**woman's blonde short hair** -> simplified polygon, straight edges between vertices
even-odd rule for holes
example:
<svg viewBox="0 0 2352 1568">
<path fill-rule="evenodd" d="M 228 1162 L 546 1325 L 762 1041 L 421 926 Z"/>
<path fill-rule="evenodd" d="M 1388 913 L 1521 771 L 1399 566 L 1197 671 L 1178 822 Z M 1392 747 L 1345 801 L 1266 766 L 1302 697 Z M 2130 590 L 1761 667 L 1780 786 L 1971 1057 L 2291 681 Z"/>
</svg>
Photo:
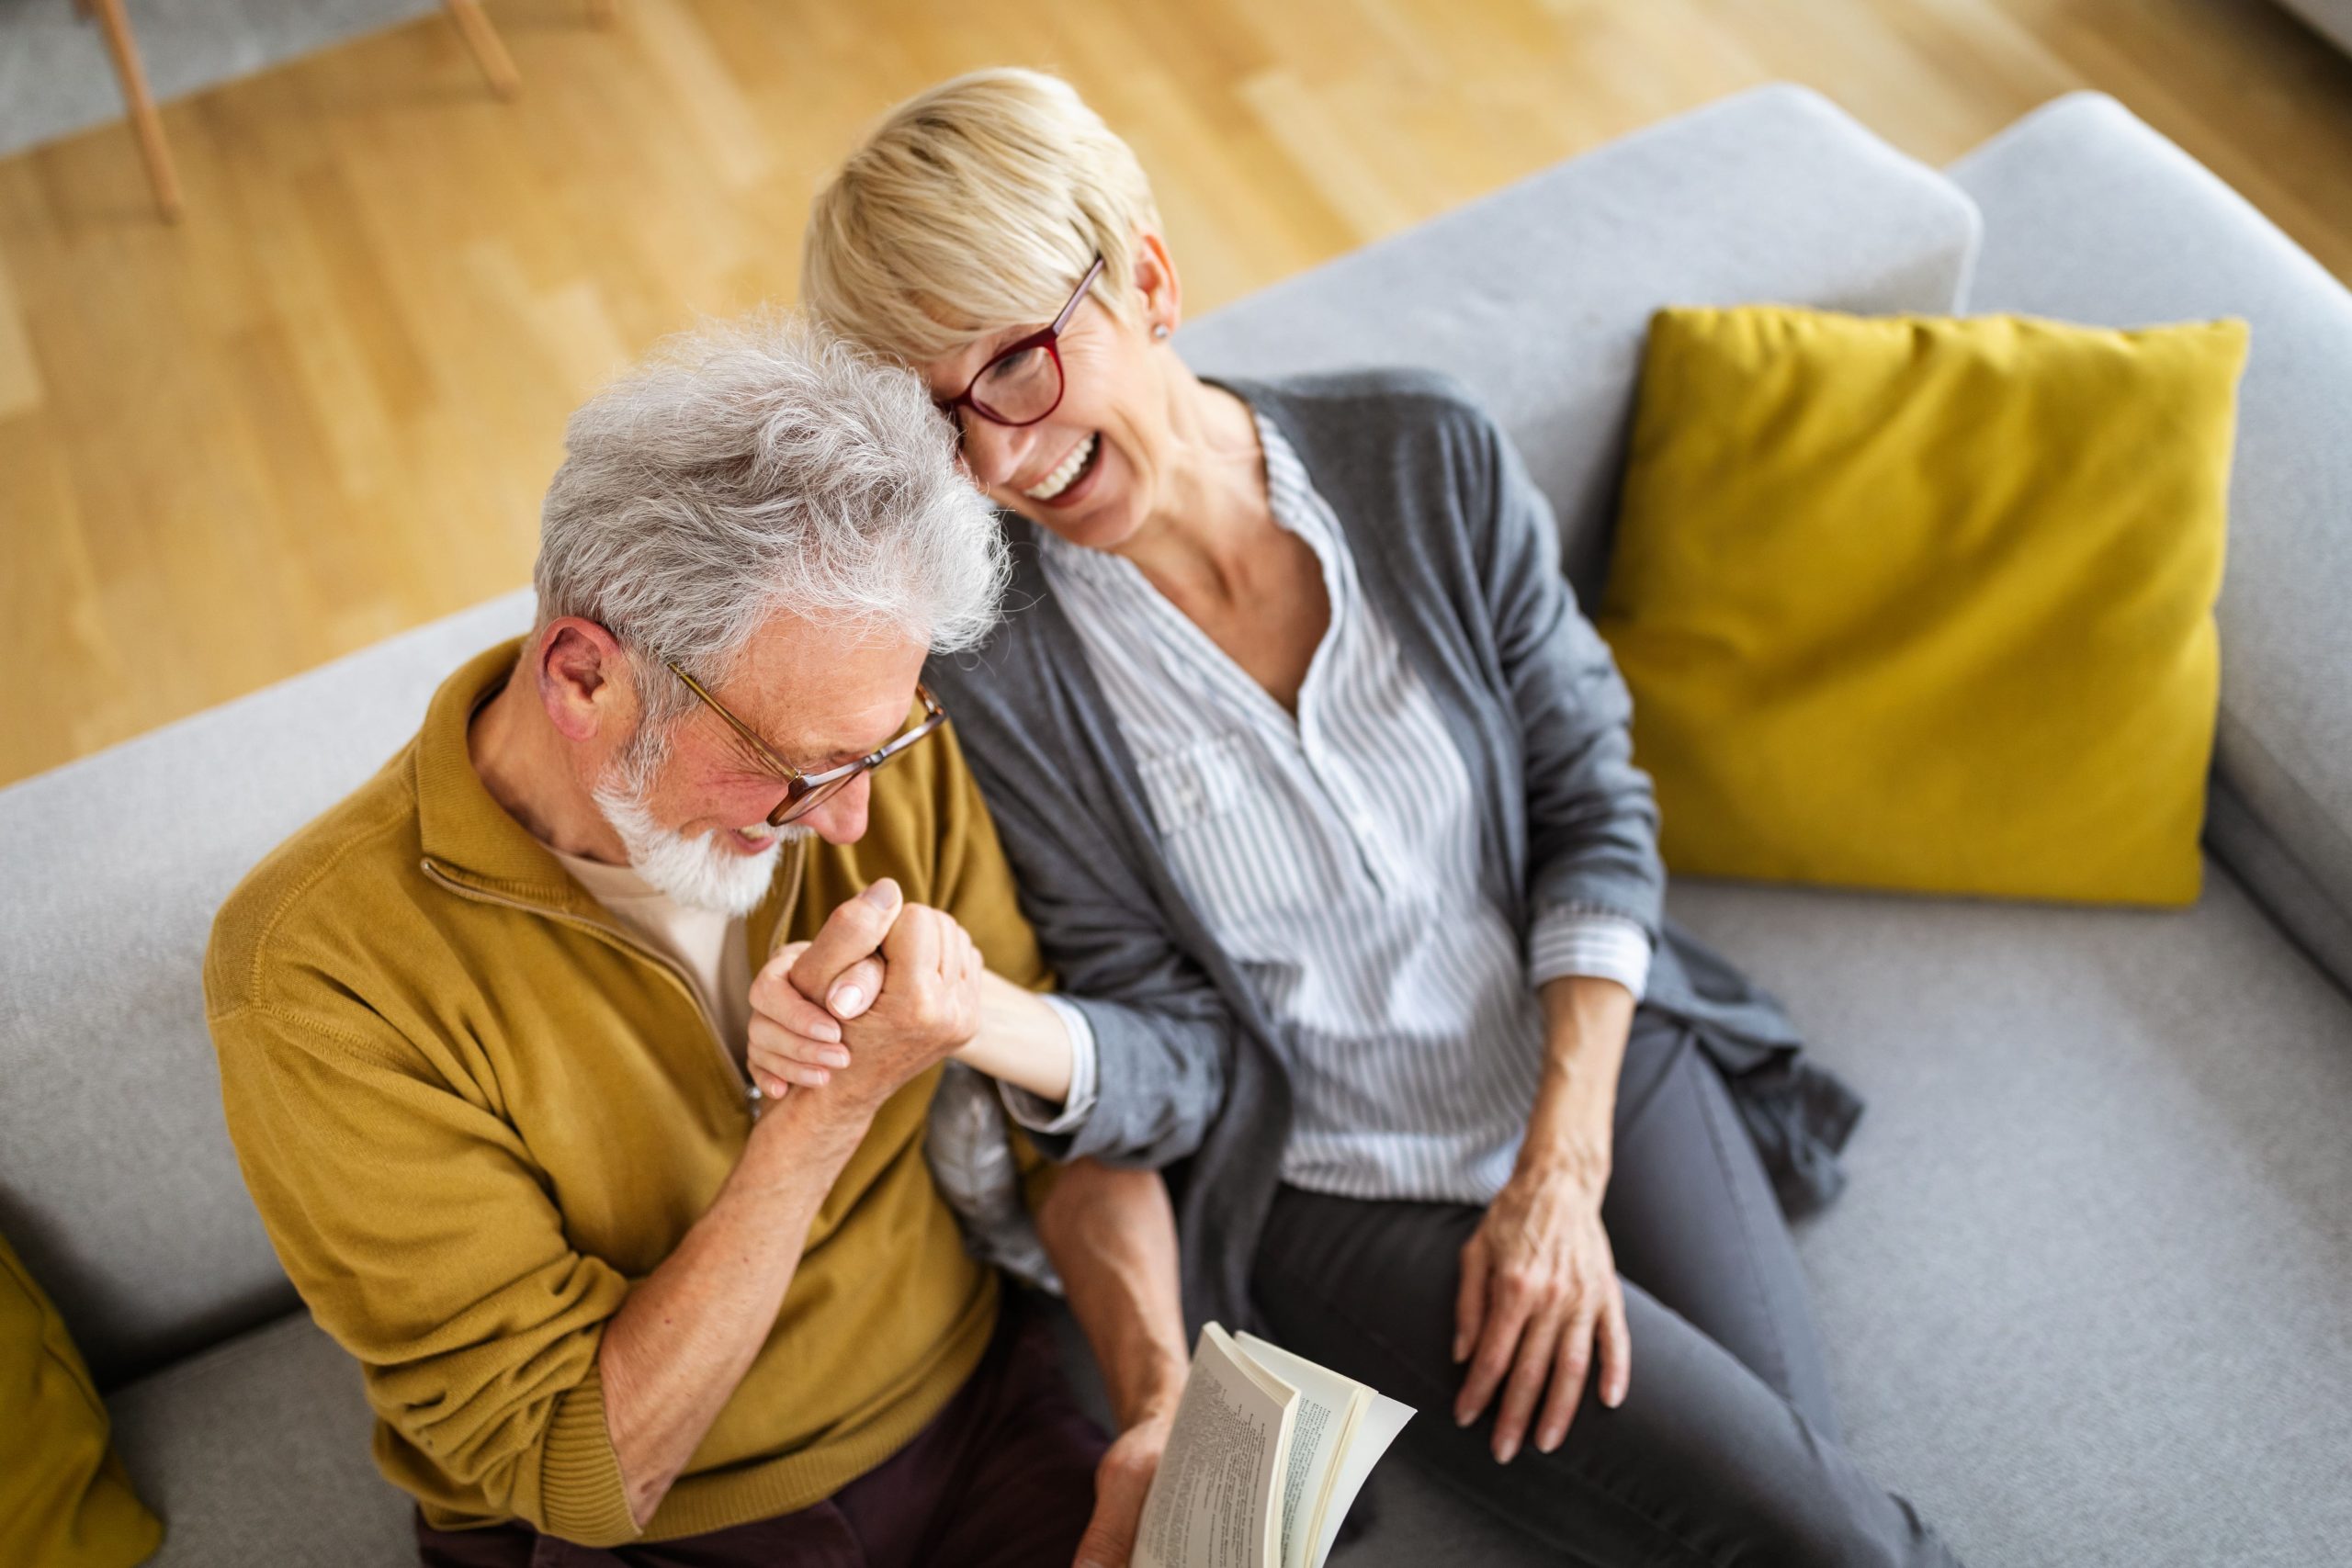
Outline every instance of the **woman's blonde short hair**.
<svg viewBox="0 0 2352 1568">
<path fill-rule="evenodd" d="M 1131 284 L 1137 231 L 1159 223 L 1150 188 L 1134 152 L 1059 77 L 1021 68 L 976 71 L 938 85 L 895 108 L 815 197 L 804 247 L 803 302 L 832 329 L 874 351 L 919 364 L 948 355 L 981 334 L 1052 321 L 1099 252 L 1107 264 L 1093 296 L 1125 323 L 1137 320 L 1139 297 Z"/>
</svg>

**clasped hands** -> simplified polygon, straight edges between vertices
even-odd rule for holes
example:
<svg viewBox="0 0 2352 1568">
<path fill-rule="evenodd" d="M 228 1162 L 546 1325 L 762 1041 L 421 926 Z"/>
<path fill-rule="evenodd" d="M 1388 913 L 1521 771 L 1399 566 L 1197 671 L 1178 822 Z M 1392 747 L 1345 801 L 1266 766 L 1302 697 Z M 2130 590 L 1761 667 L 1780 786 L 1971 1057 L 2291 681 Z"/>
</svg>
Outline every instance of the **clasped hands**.
<svg viewBox="0 0 2352 1568">
<path fill-rule="evenodd" d="M 951 916 L 927 906 L 907 903 L 895 882 L 885 877 L 834 909 L 815 940 L 779 948 L 752 980 L 747 1063 L 753 1080 L 772 1102 L 797 1089 L 819 1090 L 845 1113 L 867 1118 L 901 1086 L 970 1042 L 979 1029 L 982 959 L 973 940 Z"/>
<path fill-rule="evenodd" d="M 895 883 L 884 878 L 834 909 L 816 939 L 779 949 L 752 983 L 748 1063 L 754 1080 L 773 1102 L 797 1091 L 815 1091 L 846 1115 L 865 1119 L 909 1080 L 974 1042 L 980 1025 L 984 963 L 969 934 L 943 910 L 906 903 Z M 1559 1446 L 1597 1361 L 1601 1404 L 1613 1407 L 1626 1397 L 1631 1359 L 1623 1299 L 1599 1207 L 1605 1177 L 1544 1157 L 1532 1145 L 1462 1251 L 1453 1358 L 1465 1371 L 1453 1414 L 1466 1426 L 1501 1395 L 1492 1449 L 1499 1461 L 1515 1457 L 1532 1425 L 1539 1450 Z"/>
</svg>

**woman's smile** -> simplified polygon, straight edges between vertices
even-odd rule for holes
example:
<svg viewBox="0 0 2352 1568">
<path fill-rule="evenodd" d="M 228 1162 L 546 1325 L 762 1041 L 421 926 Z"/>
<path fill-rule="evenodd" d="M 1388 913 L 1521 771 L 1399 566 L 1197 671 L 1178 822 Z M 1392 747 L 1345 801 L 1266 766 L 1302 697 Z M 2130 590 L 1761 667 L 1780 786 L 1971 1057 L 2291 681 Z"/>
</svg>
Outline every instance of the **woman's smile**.
<svg viewBox="0 0 2352 1568">
<path fill-rule="evenodd" d="M 1089 434 L 1069 448 L 1057 464 L 1035 484 L 1023 488 L 1023 493 L 1031 500 L 1050 503 L 1066 490 L 1091 462 L 1099 448 L 1100 434 Z"/>
<path fill-rule="evenodd" d="M 1083 501 L 1096 490 L 1095 480 L 1102 469 L 1104 446 L 1099 432 L 1083 437 L 1040 482 L 1019 492 L 1033 503 L 1064 510 Z"/>
</svg>

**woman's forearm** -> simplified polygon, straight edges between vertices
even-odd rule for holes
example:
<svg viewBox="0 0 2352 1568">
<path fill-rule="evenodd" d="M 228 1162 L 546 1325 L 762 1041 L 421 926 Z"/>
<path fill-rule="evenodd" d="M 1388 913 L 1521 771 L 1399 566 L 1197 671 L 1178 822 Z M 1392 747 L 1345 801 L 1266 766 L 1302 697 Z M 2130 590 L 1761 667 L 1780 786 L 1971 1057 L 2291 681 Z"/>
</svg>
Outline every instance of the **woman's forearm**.
<svg viewBox="0 0 2352 1568">
<path fill-rule="evenodd" d="M 1589 1184 L 1596 1192 L 1605 1187 L 1610 1168 L 1618 1081 L 1635 1005 L 1632 992 L 1615 980 L 1591 976 L 1565 976 L 1545 983 L 1540 989 L 1546 1019 L 1545 1061 L 1519 1163 L 1522 1172 L 1565 1175 Z"/>
<path fill-rule="evenodd" d="M 1068 1099 L 1072 1077 L 1072 1041 L 1060 1015 L 1039 997 L 990 972 L 982 976 L 980 1025 L 972 1042 L 956 1053 L 957 1058 L 983 1073 L 1028 1091 L 1057 1104 Z"/>
</svg>

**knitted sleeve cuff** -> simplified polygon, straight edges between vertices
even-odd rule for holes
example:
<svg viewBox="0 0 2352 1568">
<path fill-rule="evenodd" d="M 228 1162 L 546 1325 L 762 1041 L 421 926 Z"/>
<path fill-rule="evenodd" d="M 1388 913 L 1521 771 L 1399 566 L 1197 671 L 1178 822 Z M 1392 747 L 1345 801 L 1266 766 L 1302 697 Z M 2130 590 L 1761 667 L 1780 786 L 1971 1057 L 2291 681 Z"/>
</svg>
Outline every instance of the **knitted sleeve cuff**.
<svg viewBox="0 0 2352 1568">
<path fill-rule="evenodd" d="M 535 1521 L 543 1532 L 585 1546 L 611 1546 L 636 1540 L 642 1531 L 630 1514 L 624 1483 L 610 1437 L 598 1368 L 592 1365 L 583 1380 L 558 1396 L 542 1444 L 539 1466 L 540 1520 Z"/>
</svg>

